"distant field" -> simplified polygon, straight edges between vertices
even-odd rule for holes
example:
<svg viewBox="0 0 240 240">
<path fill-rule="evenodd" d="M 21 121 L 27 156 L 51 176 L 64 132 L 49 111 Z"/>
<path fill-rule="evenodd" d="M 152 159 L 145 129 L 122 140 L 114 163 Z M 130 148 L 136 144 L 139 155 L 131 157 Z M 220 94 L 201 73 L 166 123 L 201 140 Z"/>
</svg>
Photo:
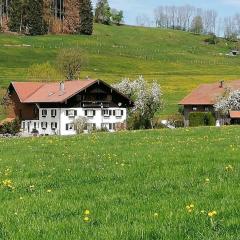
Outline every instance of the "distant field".
<svg viewBox="0 0 240 240">
<path fill-rule="evenodd" d="M 111 26 L 95 25 L 95 31 L 93 36 L 70 36 L 62 35 L 42 36 L 38 37 L 16 36 L 0 34 L 0 87 L 7 87 L 10 81 L 25 81 L 28 67 L 35 63 L 43 63 L 47 61 L 54 63 L 57 54 L 61 48 L 82 48 L 89 54 L 89 66 L 82 72 L 81 77 L 89 76 L 102 79 L 112 83 L 120 80 L 124 77 L 134 78 L 138 75 L 143 75 L 150 81 L 154 79 L 161 83 L 163 89 L 165 94 L 165 110 L 161 113 L 164 115 L 176 113 L 178 101 L 195 87 L 201 83 L 218 81 L 223 79 L 227 80 L 238 79 L 240 76 L 240 58 L 233 58 L 225 56 L 232 47 L 223 40 L 215 46 L 205 44 L 204 40 L 207 36 L 196 36 L 190 33 L 186 33 L 179 31 L 165 30 L 124 26 L 119 27 Z"/>
<path fill-rule="evenodd" d="M 187 239 L 202 240 L 239 240 L 240 222 L 239 155 L 240 127 L 229 127 L 219 129 L 215 128 L 204 128 L 134 132 L 126 132 L 115 134 L 97 134 L 73 137 L 60 138 L 56 137 L 0 140 L 0 199 L 1 203 L 0 214 L 0 239 L 45 239 L 124 240 L 161 240 L 183 240 Z M 215 211 L 217 215 L 212 218 L 208 215 Z M 90 215 L 83 214 L 86 209 L 90 211 Z M 189 209 L 185 208 L 190 205 L 194 205 Z M 89 219 L 84 220 L 87 215 Z"/>
</svg>

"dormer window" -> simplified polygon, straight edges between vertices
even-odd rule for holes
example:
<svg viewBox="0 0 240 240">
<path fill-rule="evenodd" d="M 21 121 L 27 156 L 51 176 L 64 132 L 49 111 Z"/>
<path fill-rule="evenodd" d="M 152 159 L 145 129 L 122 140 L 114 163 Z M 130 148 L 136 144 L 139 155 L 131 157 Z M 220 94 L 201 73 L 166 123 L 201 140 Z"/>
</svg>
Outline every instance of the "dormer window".
<svg viewBox="0 0 240 240">
<path fill-rule="evenodd" d="M 44 109 L 42 111 L 42 117 L 47 117 L 47 111 L 48 110 Z"/>
</svg>

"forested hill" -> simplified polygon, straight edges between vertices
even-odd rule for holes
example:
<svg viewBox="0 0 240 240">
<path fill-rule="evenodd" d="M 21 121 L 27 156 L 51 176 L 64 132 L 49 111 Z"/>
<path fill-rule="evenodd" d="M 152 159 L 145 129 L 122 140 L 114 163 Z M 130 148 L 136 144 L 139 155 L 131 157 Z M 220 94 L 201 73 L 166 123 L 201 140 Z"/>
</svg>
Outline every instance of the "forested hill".
<svg viewBox="0 0 240 240">
<path fill-rule="evenodd" d="M 149 80 L 155 79 L 161 84 L 164 91 L 165 107 L 163 114 L 175 113 L 177 106 L 177 102 L 186 94 L 200 83 L 217 81 L 221 79 L 229 80 L 239 78 L 240 76 L 240 58 L 236 57 L 227 57 L 226 54 L 234 47 L 235 43 L 229 43 L 224 40 L 215 45 L 208 44 L 204 41 L 209 37 L 205 36 L 200 36 L 180 31 L 166 30 L 139 27 L 121 26 L 107 26 L 95 24 L 94 29 L 94 36 L 65 35 L 51 35 L 34 37 L 0 34 L 0 88 L 6 87 L 10 81 L 26 81 L 29 67 L 36 63 L 42 64 L 48 62 L 53 65 L 55 61 L 57 53 L 63 48 L 67 48 L 84 49 L 88 57 L 88 64 L 81 73 L 81 77 L 90 76 L 93 78 L 100 78 L 109 82 L 115 82 L 124 77 L 134 78 L 138 75 L 143 75 Z"/>
</svg>

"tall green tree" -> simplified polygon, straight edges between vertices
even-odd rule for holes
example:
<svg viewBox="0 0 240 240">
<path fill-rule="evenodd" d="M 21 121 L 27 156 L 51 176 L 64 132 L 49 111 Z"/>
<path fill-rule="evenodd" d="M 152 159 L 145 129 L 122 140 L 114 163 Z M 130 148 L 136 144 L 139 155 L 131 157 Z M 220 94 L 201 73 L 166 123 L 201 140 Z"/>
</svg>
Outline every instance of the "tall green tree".
<svg viewBox="0 0 240 240">
<path fill-rule="evenodd" d="M 28 3 L 27 20 L 27 24 L 28 30 L 30 35 L 42 35 L 47 33 L 47 25 L 44 19 L 44 10 L 43 12 L 44 7 L 43 0 L 29 0 Z"/>
<path fill-rule="evenodd" d="M 93 29 L 93 10 L 91 0 L 79 0 L 79 14 L 80 18 L 79 27 L 79 31 L 81 34 L 92 35 Z"/>
<path fill-rule="evenodd" d="M 120 25 L 123 21 L 124 17 L 123 12 L 122 10 L 119 11 L 115 9 L 112 9 L 111 12 L 111 16 L 112 22 L 118 25 Z"/>
<path fill-rule="evenodd" d="M 199 34 L 203 33 L 203 28 L 204 30 L 203 24 L 203 20 L 201 16 L 197 16 L 193 19 L 192 24 L 192 28 L 191 26 L 192 32 L 194 32 L 195 34 Z"/>
<path fill-rule="evenodd" d="M 109 25 L 110 23 L 111 25 L 111 9 L 109 5 L 108 0 L 98 0 L 97 5 L 96 3 L 95 16 L 95 22 Z"/>
<path fill-rule="evenodd" d="M 23 33 L 25 31 L 27 19 L 26 18 L 26 14 L 28 10 L 28 1 L 26 0 L 12 0 L 11 3 L 9 15 L 9 27 L 10 31 Z"/>
</svg>

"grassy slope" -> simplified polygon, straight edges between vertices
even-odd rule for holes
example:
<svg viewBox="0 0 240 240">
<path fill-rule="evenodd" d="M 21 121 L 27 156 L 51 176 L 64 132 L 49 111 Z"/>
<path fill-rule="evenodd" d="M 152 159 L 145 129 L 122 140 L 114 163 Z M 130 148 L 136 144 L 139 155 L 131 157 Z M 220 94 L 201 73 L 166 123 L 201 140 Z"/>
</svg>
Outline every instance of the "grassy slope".
<svg viewBox="0 0 240 240">
<path fill-rule="evenodd" d="M 196 36 L 192 34 L 176 31 L 123 26 L 121 27 L 111 26 L 95 25 L 95 32 L 93 36 L 51 36 L 35 37 L 0 35 L 0 87 L 6 87 L 10 81 L 21 81 L 26 80 L 27 68 L 34 63 L 42 63 L 47 61 L 54 62 L 56 55 L 60 48 L 83 48 L 88 52 L 90 61 L 88 66 L 82 74 L 82 77 L 89 75 L 94 78 L 101 78 L 110 82 L 114 82 L 119 80 L 123 77 L 128 77 L 133 78 L 137 75 L 142 74 L 149 80 L 156 79 L 162 86 L 165 93 L 165 97 L 166 107 L 163 114 L 171 114 L 177 111 L 177 102 L 186 94 L 200 83 L 217 81 L 221 79 L 229 80 L 239 78 L 240 72 L 240 59 L 220 56 L 219 53 L 225 54 L 229 51 L 229 47 L 223 41 L 216 46 L 208 46 L 202 42 L 206 36 Z M 29 47 L 17 46 L 23 44 L 31 45 Z"/>
<path fill-rule="evenodd" d="M 239 145 L 240 127 L 230 127 L 221 129 L 211 128 L 182 129 L 174 131 L 169 130 L 119 133 L 115 134 L 102 134 L 62 138 L 33 138 L 14 140 L 0 140 L 0 181 L 11 179 L 15 188 L 12 192 L 0 185 L 0 190 L 0 239 L 82 239 L 86 240 L 99 239 L 129 240 L 150 239 L 195 239 L 215 239 L 222 240 L 239 239 L 240 221 L 239 158 L 240 150 Z M 83 223 L 83 212 L 87 208 L 90 212 L 91 223 Z M 207 213 L 216 209 L 217 215 L 212 225 Z M 186 210 L 187 204 L 195 204 L 194 211 L 189 214 Z M 230 163 L 235 169 L 228 172 L 224 169 Z M 207 185 L 205 178 L 211 179 Z M 154 217 L 154 213 L 158 213 L 158 217 Z M 35 188 L 29 190 L 33 184 Z M 49 188 L 52 192 L 48 193 Z"/>
</svg>

